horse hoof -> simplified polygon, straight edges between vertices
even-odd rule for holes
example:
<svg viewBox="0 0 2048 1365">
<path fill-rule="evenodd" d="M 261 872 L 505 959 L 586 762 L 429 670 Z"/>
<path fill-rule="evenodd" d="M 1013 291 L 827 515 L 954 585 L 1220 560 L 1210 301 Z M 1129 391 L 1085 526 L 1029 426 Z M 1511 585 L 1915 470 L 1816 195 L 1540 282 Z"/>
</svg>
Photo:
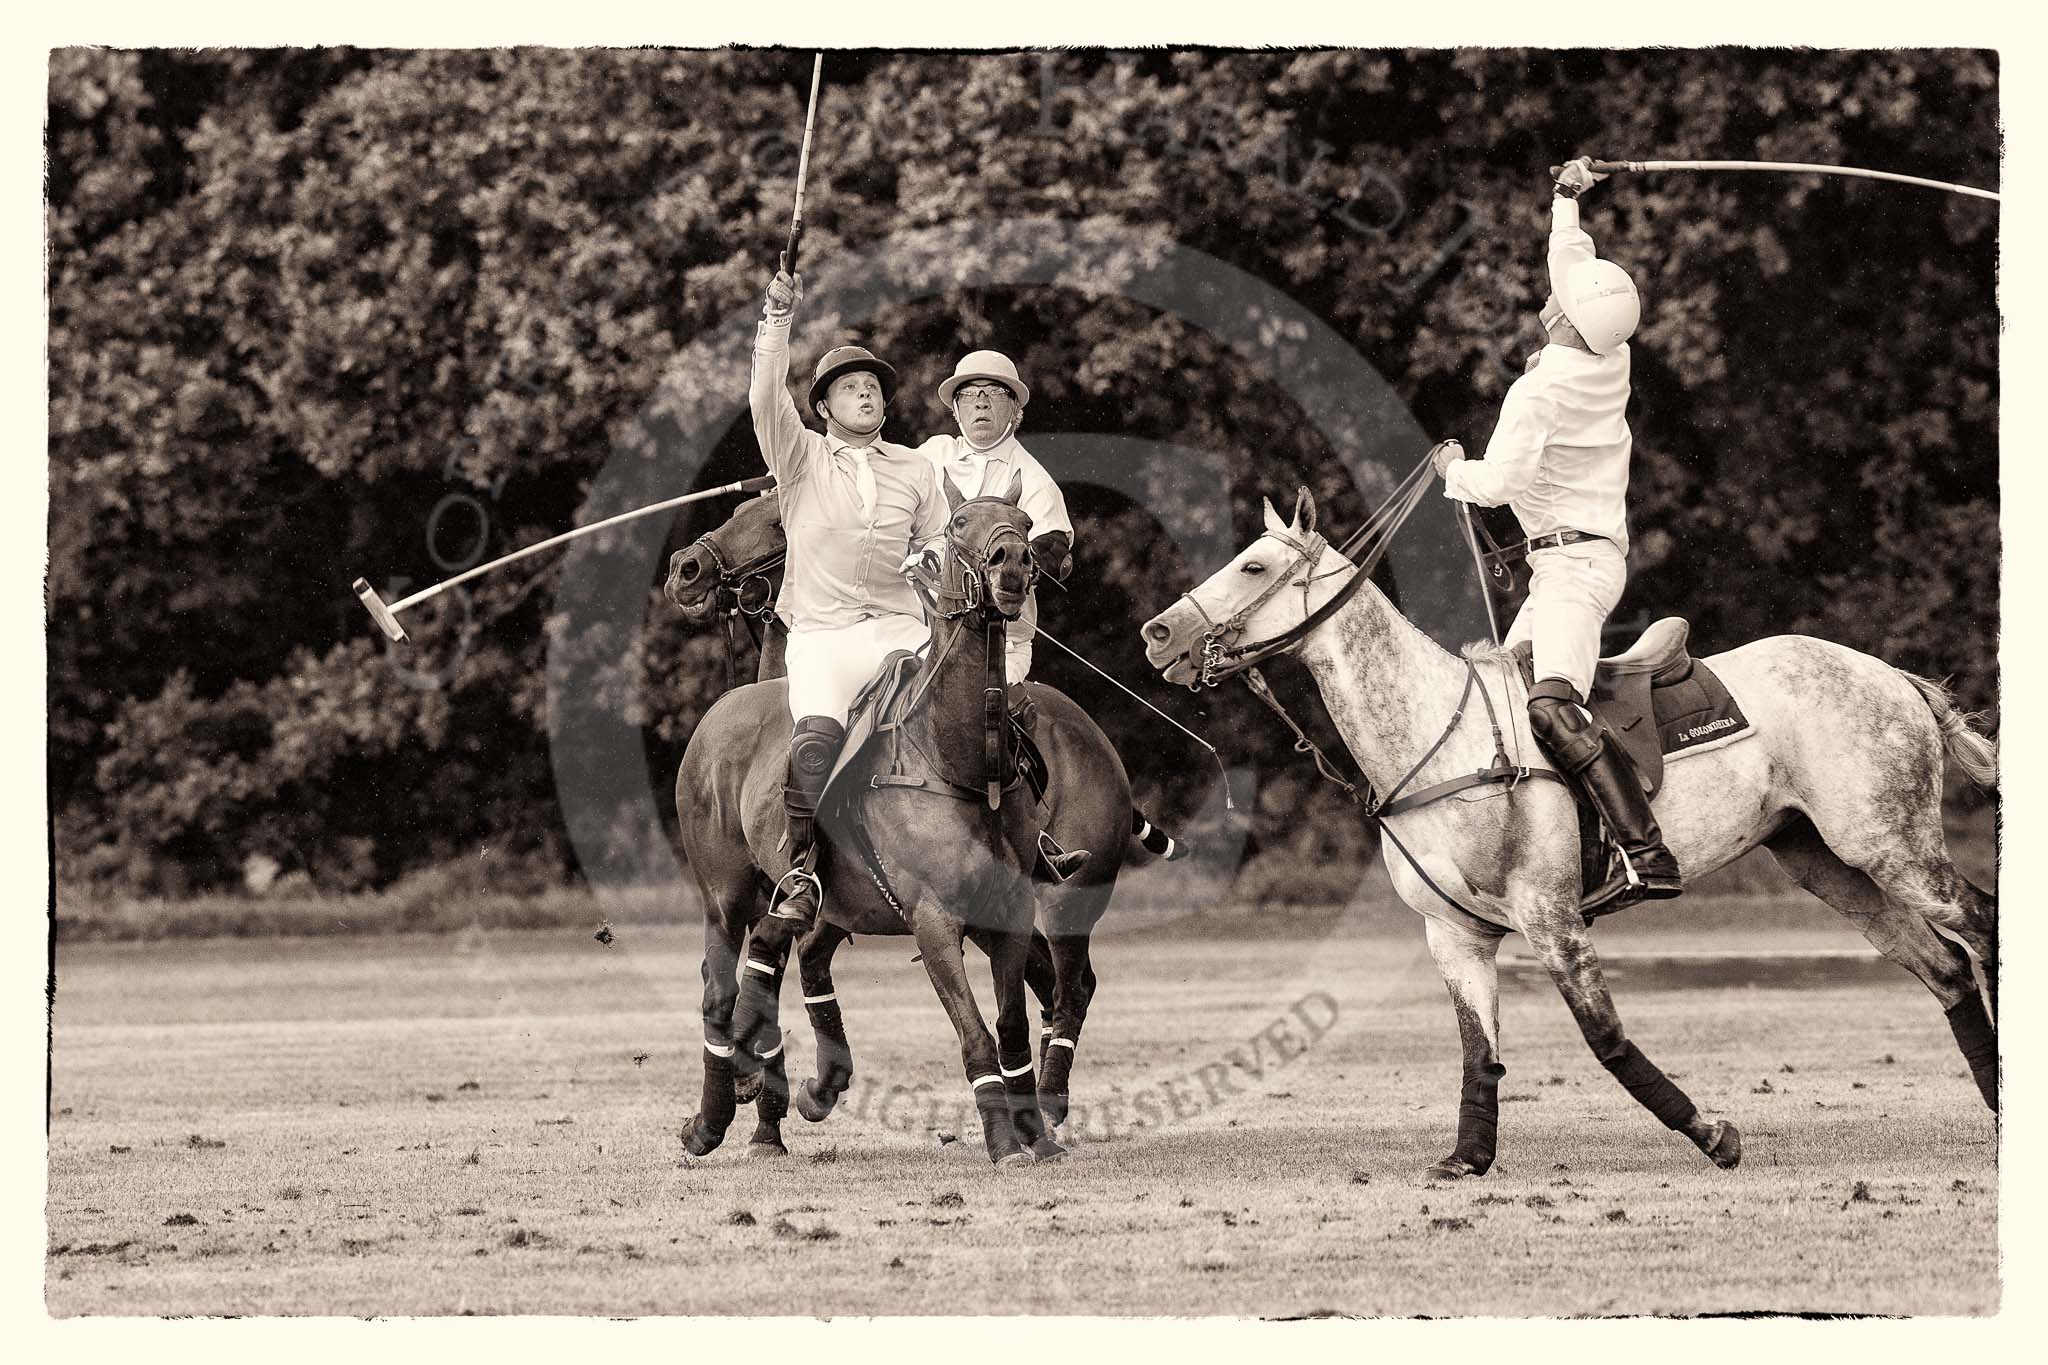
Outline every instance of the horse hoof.
<svg viewBox="0 0 2048 1365">
<path fill-rule="evenodd" d="M 1453 1154 L 1431 1165 L 1425 1173 L 1425 1179 L 1432 1181 L 1448 1181 L 1483 1176 L 1485 1171 L 1465 1157 Z"/>
<path fill-rule="evenodd" d="M 1063 1159 L 1068 1155 L 1068 1149 L 1048 1135 L 1031 1144 L 1031 1156 L 1038 1162 L 1051 1162 Z"/>
<path fill-rule="evenodd" d="M 1716 1123 L 1703 1150 L 1720 1169 L 1733 1169 L 1740 1163 L 1742 1152 L 1741 1135 L 1735 1125 L 1722 1119 Z"/>
<path fill-rule="evenodd" d="M 683 1147 L 689 1155 L 699 1157 L 705 1156 L 716 1150 L 724 1140 L 724 1134 L 710 1131 L 703 1126 L 697 1116 L 693 1116 L 680 1135 Z"/>
<path fill-rule="evenodd" d="M 1068 1097 L 1064 1094 L 1053 1094 L 1041 1091 L 1038 1095 L 1038 1106 L 1048 1128 L 1057 1127 L 1066 1121 L 1069 1108 Z"/>
<path fill-rule="evenodd" d="M 1023 1151 L 1009 1153 L 996 1159 L 994 1164 L 999 1169 L 1011 1169 L 1026 1168 L 1033 1165 L 1035 1159 L 1031 1153 Z"/>
<path fill-rule="evenodd" d="M 745 1151 L 745 1156 L 751 1160 L 774 1160 L 790 1156 L 786 1146 L 779 1141 L 768 1142 L 767 1141 L 750 1141 Z"/>
<path fill-rule="evenodd" d="M 744 1105 L 756 1102 L 761 1091 L 763 1080 L 763 1074 L 759 1069 L 748 1073 L 736 1074 L 734 1080 L 734 1093 L 736 1105 Z"/>
<path fill-rule="evenodd" d="M 836 1105 L 837 1096 L 822 1096 L 814 1078 L 805 1080 L 798 1089 L 795 1099 L 795 1106 L 802 1118 L 813 1123 L 822 1122 L 832 1113 Z"/>
</svg>

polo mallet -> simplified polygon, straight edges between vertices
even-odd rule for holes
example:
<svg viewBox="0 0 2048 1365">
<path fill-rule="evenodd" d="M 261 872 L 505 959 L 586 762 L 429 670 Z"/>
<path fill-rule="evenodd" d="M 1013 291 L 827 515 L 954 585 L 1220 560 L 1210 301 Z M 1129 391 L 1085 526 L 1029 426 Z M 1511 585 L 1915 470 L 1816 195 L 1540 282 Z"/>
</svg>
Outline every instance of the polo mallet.
<svg viewBox="0 0 2048 1365">
<path fill-rule="evenodd" d="M 396 615 L 480 575 L 561 544 L 636 519 L 685 504 L 730 494 L 751 492 L 772 487 L 776 481 L 772 475 L 762 475 L 671 499 L 583 526 L 474 567 L 454 577 L 392 603 L 385 603 L 365 578 L 357 578 L 351 586 L 391 642 L 405 642 L 408 638 Z"/>
<path fill-rule="evenodd" d="M 786 247 L 780 256 L 780 269 L 794 276 L 797 266 L 799 247 L 804 230 L 804 200 L 809 151 L 811 147 L 822 68 L 822 52 L 815 56 L 813 75 L 801 148 L 796 186 L 795 203 L 791 227 Z"/>
<path fill-rule="evenodd" d="M 1889 181 L 1998 201 L 2002 198 L 1999 193 L 1969 186 L 1901 174 L 1850 167 L 1817 164 L 1714 160 L 1609 161 L 1592 160 L 1591 170 L 1602 173 L 1621 171 L 1647 172 L 1670 171 L 1751 171 L 1816 174 Z M 1562 172 L 1562 166 L 1552 166 L 1553 178 Z"/>
</svg>

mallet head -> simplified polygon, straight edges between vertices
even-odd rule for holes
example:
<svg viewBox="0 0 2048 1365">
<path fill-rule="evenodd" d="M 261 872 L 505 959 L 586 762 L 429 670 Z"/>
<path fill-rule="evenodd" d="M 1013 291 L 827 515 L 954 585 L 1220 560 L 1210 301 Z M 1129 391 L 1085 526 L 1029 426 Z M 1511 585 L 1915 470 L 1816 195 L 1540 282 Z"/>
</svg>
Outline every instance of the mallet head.
<svg viewBox="0 0 2048 1365">
<path fill-rule="evenodd" d="M 364 578 L 358 578 L 353 585 L 354 590 L 374 619 L 392 642 L 404 642 L 408 638 L 405 631 L 387 605 Z"/>
</svg>

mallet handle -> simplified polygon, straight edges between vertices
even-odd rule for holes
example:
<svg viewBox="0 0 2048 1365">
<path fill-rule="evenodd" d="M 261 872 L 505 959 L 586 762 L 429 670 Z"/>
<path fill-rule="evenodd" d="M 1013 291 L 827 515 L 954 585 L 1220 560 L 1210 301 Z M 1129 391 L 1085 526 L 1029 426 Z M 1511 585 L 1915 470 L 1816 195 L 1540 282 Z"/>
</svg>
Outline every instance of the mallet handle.
<svg viewBox="0 0 2048 1365">
<path fill-rule="evenodd" d="M 1818 174 L 1889 181 L 1997 201 L 2001 198 L 1999 193 L 1961 184 L 1862 168 L 1803 163 L 1695 160 L 1685 161 L 1614 161 L 1594 160 L 1591 164 L 1595 172 L 1692 170 L 1703 171 L 1759 171 Z M 1562 167 L 1552 167 L 1553 176 L 1561 171 Z"/>
<path fill-rule="evenodd" d="M 822 53 L 818 53 L 815 58 L 804 132 L 801 146 L 792 223 L 786 247 L 780 258 L 780 269 L 793 275 L 797 269 L 799 247 L 804 230 L 803 208 L 809 156 L 811 146 L 822 67 Z"/>
<path fill-rule="evenodd" d="M 681 496 L 607 518 L 601 521 L 577 528 L 475 567 L 441 583 L 429 587 L 390 605 L 388 609 L 393 615 L 487 572 L 539 553 L 552 547 L 621 524 L 685 504 L 735 493 L 753 492 L 774 486 L 776 481 L 773 475 L 763 475 L 730 483 L 719 487 Z"/>
</svg>

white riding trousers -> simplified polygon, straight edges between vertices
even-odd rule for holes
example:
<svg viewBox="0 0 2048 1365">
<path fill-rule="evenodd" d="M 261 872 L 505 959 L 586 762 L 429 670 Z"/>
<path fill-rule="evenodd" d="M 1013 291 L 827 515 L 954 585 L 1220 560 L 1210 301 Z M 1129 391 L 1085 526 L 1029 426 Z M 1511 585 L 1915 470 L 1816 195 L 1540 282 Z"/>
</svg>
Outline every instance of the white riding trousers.
<svg viewBox="0 0 2048 1365">
<path fill-rule="evenodd" d="M 1504 639 L 1507 645 L 1532 641 L 1535 679 L 1560 678 L 1569 681 L 1584 699 L 1589 697 L 1600 650 L 1602 627 L 1623 593 L 1627 577 L 1625 554 L 1609 540 L 1593 540 L 1530 552 L 1527 560 L 1531 576 L 1530 591 Z"/>
<path fill-rule="evenodd" d="M 788 699 L 793 722 L 808 716 L 826 717 L 844 725 L 852 699 L 875 674 L 888 654 L 899 649 L 920 650 L 929 639 L 929 628 L 921 618 L 892 613 L 866 618 L 843 627 L 791 631 L 787 641 Z"/>
</svg>

